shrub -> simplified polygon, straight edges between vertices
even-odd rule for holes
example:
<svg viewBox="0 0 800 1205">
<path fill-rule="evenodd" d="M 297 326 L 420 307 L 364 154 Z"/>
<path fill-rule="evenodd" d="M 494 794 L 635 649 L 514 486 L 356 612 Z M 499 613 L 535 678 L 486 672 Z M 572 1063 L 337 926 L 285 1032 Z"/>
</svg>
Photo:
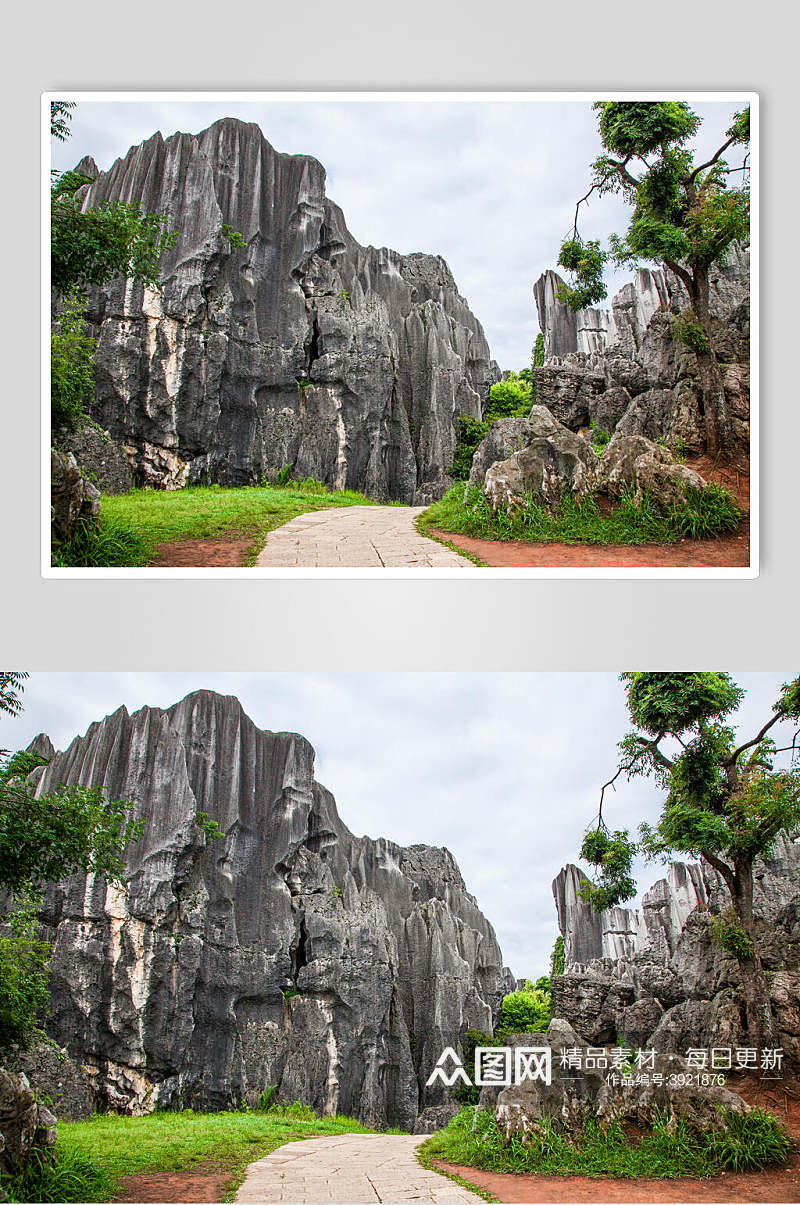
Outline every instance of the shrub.
<svg viewBox="0 0 800 1205">
<path fill-rule="evenodd" d="M 36 1150 L 28 1157 L 25 1170 L 16 1176 L 4 1181 L 3 1186 L 10 1202 L 99 1202 L 111 1200 L 114 1192 L 114 1187 L 106 1173 L 81 1151 L 73 1150 L 59 1153 L 54 1161 Z"/>
<path fill-rule="evenodd" d="M 723 949 L 738 959 L 747 959 L 752 957 L 754 949 L 753 939 L 741 923 L 734 910 L 731 908 L 713 919 L 711 925 L 711 932 L 712 940 Z"/>
<path fill-rule="evenodd" d="M 675 338 L 694 353 L 702 353 L 710 351 L 710 344 L 708 336 L 698 321 L 693 311 L 689 309 L 684 311 L 679 315 L 674 317 L 672 321 L 672 332 Z"/>
<path fill-rule="evenodd" d="M 140 536 L 127 527 L 101 514 L 98 528 L 83 521 L 77 523 L 68 539 L 53 543 L 51 560 L 53 567 L 105 567 L 146 565 L 150 559 L 151 551 L 149 544 Z"/>
<path fill-rule="evenodd" d="M 497 1036 L 502 1037 L 520 1033 L 546 1033 L 551 1017 L 551 1003 L 550 978 L 545 976 L 539 979 L 535 985 L 530 979 L 526 981 L 523 989 L 507 994 L 503 999 Z"/>
<path fill-rule="evenodd" d="M 498 382 L 491 386 L 489 393 L 489 400 L 484 416 L 485 421 L 492 422 L 505 417 L 523 417 L 529 414 L 532 403 L 532 385 L 530 379 L 530 370 L 522 370 L 528 373 L 527 379 L 512 371 L 506 380 Z"/>
<path fill-rule="evenodd" d="M 35 1026 L 38 1012 L 45 1007 L 48 1001 L 49 960 L 52 949 L 50 943 L 41 940 L 38 914 L 42 901 L 39 895 L 27 889 L 20 889 L 11 896 L 11 906 L 4 919 L 4 931 L 0 936 L 0 1047 L 6 1048 L 13 1043 L 26 1045 Z"/>
<path fill-rule="evenodd" d="M 564 974 L 565 968 L 565 950 L 564 937 L 560 935 L 556 938 L 551 957 L 551 976 L 560 975 Z"/>
<path fill-rule="evenodd" d="M 451 469 L 452 476 L 458 480 L 466 480 L 469 476 L 471 470 L 474 453 L 488 431 L 490 425 L 488 421 L 481 421 L 470 416 L 460 416 L 457 423 L 457 443 Z"/>
<path fill-rule="evenodd" d="M 88 334 L 85 321 L 86 301 L 79 290 L 73 290 L 64 297 L 58 316 L 58 327 L 51 334 L 51 423 L 54 436 L 79 429 L 84 417 L 84 407 L 94 399 L 94 360 L 96 341 Z"/>
</svg>

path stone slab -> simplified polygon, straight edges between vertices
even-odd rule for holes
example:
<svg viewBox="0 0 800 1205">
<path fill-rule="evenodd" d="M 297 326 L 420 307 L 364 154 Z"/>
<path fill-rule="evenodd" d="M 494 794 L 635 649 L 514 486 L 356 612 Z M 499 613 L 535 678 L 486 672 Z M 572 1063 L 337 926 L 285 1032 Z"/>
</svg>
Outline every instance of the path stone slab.
<svg viewBox="0 0 800 1205">
<path fill-rule="evenodd" d="M 456 1205 L 482 1201 L 480 1197 L 437 1173 L 420 1167 L 415 1152 L 425 1139 L 421 1136 L 349 1134 L 303 1140 L 286 1144 L 248 1167 L 245 1179 L 234 1200 L 252 1205 L 322 1205 L 325 1201 L 341 1205 L 399 1205 L 406 1202 L 426 1202 L 432 1205 Z"/>
<path fill-rule="evenodd" d="M 455 568 L 472 568 L 470 560 L 416 531 L 415 521 L 426 507 L 356 506 L 329 509 L 301 515 L 269 533 L 266 544 L 256 560 L 256 567 L 380 568 L 384 567 Z"/>
</svg>

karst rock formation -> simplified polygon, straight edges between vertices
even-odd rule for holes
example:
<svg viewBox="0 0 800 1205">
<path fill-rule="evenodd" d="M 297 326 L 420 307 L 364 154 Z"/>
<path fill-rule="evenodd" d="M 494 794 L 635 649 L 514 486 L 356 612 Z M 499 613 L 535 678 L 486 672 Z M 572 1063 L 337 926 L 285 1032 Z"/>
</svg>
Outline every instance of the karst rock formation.
<svg viewBox="0 0 800 1205">
<path fill-rule="evenodd" d="M 89 316 L 99 340 L 93 417 L 121 446 L 139 483 L 171 488 L 194 482 L 252 485 L 288 469 L 297 480 L 313 477 L 335 488 L 355 488 L 374 498 L 428 502 L 447 490 L 459 415 L 479 417 L 490 385 L 499 376 L 481 327 L 457 289 L 448 265 L 439 256 L 362 247 L 348 231 L 342 211 L 325 194 L 325 169 L 313 157 L 275 152 L 257 125 L 226 117 L 198 134 L 154 135 L 101 173 L 89 157 L 77 167 L 93 181 L 82 190 L 84 208 L 118 200 L 139 202 L 147 212 L 165 215 L 178 243 L 161 257 L 163 287 L 157 290 L 121 280 L 92 293 Z M 230 229 L 242 235 L 246 246 L 231 248 Z"/>
<path fill-rule="evenodd" d="M 642 896 L 640 909 L 616 907 L 598 914 L 580 895 L 587 876 L 574 864 L 564 867 L 552 884 L 560 929 L 565 941 L 565 974 L 554 978 L 555 1014 L 569 1022 L 585 1042 L 601 1044 L 624 1038 L 635 1045 L 680 1054 L 693 1047 L 749 1045 L 744 1039 L 739 972 L 736 959 L 712 940 L 713 918 L 730 907 L 729 893 L 719 874 L 704 863 L 676 864 Z M 755 862 L 754 907 L 758 920 L 762 961 L 767 972 L 773 1011 L 787 1061 L 800 1061 L 800 839 L 782 836 L 769 856 Z"/>
<path fill-rule="evenodd" d="M 48 888 L 45 921 L 54 945 L 48 1032 L 86 1067 L 101 1106 L 137 1112 L 178 1104 L 217 1108 L 256 1102 L 274 1084 L 279 1101 L 301 1100 L 317 1110 L 355 1115 L 368 1124 L 423 1128 L 449 1106 L 449 1090 L 424 1084 L 445 1046 L 456 1046 L 470 1025 L 490 1031 L 504 993 L 514 987 L 491 927 L 467 889 L 448 850 L 353 836 L 341 821 L 332 795 L 314 780 L 314 750 L 302 736 L 258 730 L 236 699 L 200 690 L 168 709 L 117 710 L 56 754 L 45 736 L 31 746 L 52 760 L 38 773 L 40 791 L 61 782 L 101 785 L 111 798 L 131 800 L 146 825 L 140 839 L 128 846 L 125 888 L 82 874 Z M 200 811 L 218 824 L 223 837 L 210 838 L 195 820 Z"/>
</svg>

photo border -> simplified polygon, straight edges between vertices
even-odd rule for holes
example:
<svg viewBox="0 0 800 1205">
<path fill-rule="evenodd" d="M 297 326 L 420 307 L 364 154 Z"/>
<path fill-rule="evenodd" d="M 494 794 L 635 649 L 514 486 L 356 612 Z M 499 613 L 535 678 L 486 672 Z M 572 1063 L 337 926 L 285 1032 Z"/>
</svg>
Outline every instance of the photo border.
<svg viewBox="0 0 800 1205">
<path fill-rule="evenodd" d="M 498 580 L 503 579 L 753 579 L 759 577 L 760 549 L 759 453 L 760 449 L 759 366 L 759 93 L 746 90 L 605 90 L 579 91 L 525 90 L 506 91 L 420 90 L 385 91 L 297 90 L 121 91 L 64 89 L 42 93 L 41 214 L 41 578 L 48 579 L 132 578 L 137 579 L 294 579 L 321 578 Z M 461 102 L 510 103 L 565 102 L 590 103 L 599 100 L 680 100 L 690 102 L 745 102 L 751 105 L 751 151 L 750 289 L 751 307 L 750 374 L 750 562 L 748 567 L 585 567 L 479 567 L 467 562 L 463 568 L 305 568 L 108 568 L 53 567 L 51 563 L 50 498 L 50 325 L 51 321 L 50 246 L 50 173 L 51 163 L 50 102 L 55 101 L 141 103 L 165 101 L 299 102 Z"/>
</svg>

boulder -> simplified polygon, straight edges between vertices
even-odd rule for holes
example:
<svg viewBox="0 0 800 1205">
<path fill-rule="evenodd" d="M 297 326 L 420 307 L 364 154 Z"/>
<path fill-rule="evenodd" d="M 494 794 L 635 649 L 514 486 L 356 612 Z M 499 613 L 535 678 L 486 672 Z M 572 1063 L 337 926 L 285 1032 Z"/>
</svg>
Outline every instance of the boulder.
<svg viewBox="0 0 800 1205">
<path fill-rule="evenodd" d="M 708 484 L 700 474 L 684 465 L 676 463 L 667 463 L 659 456 L 649 453 L 638 458 L 635 467 L 637 486 L 635 500 L 639 505 L 644 495 L 664 509 L 674 506 L 679 506 L 685 502 L 688 489 L 701 490 Z"/>
<path fill-rule="evenodd" d="M 474 453 L 468 487 L 483 487 L 487 470 L 495 463 L 506 459 L 530 444 L 535 439 L 557 434 L 562 427 L 546 407 L 537 404 L 533 406 L 529 418 L 504 418 L 492 422 L 486 435 Z"/>
<path fill-rule="evenodd" d="M 51 522 L 53 538 L 57 540 L 69 539 L 79 521 L 96 527 L 100 510 L 100 491 L 81 473 L 73 454 L 52 449 L 51 454 Z"/>
<path fill-rule="evenodd" d="M 95 1111 L 95 1099 L 86 1073 L 79 1063 L 71 1058 L 65 1048 L 45 1037 L 34 1042 L 26 1049 L 16 1048 L 7 1052 L 6 1065 L 8 1070 L 24 1074 L 32 1090 L 38 1099 L 46 1101 L 59 1118 L 65 1121 L 79 1121 L 90 1117 Z"/>
<path fill-rule="evenodd" d="M 57 1121 L 49 1109 L 38 1103 L 24 1074 L 11 1072 L 0 1066 L 0 1174 L 13 1176 L 23 1172 L 31 1154 L 36 1152 L 45 1157 L 53 1158 L 57 1134 Z"/>
<path fill-rule="evenodd" d="M 546 407 L 560 423 L 574 431 L 589 425 L 598 403 L 598 398 L 606 389 L 606 382 L 603 374 L 579 364 L 566 363 L 557 365 L 532 368 L 532 377 L 535 396 L 539 404 Z"/>
<path fill-rule="evenodd" d="M 83 475 L 90 474 L 92 482 L 101 494 L 117 495 L 126 493 L 134 487 L 135 481 L 131 465 L 123 447 L 106 432 L 92 423 L 86 423 L 79 431 L 66 435 L 60 442 L 60 450 L 73 454 Z"/>
<path fill-rule="evenodd" d="M 621 497 L 623 493 L 636 491 L 638 483 L 636 468 L 637 461 L 642 457 L 649 455 L 666 464 L 674 461 L 665 449 L 642 435 L 624 435 L 617 433 L 603 450 L 599 468 L 599 486 L 612 497 Z"/>
<path fill-rule="evenodd" d="M 686 1076 L 688 1068 L 685 1060 L 671 1053 L 656 1053 L 652 1065 L 641 1071 L 641 1080 L 634 1061 L 633 1069 L 614 1068 L 612 1048 L 577 1046 L 568 1050 L 555 1047 L 549 1034 L 529 1037 L 530 1045 L 551 1046 L 552 1071 L 550 1084 L 529 1079 L 499 1091 L 495 1114 L 506 1141 L 546 1135 L 545 1121 L 572 1138 L 580 1136 L 588 1121 L 596 1119 L 602 1129 L 608 1129 L 614 1123 L 631 1123 L 642 1128 L 650 1126 L 665 1113 L 670 1123 L 680 1119 L 704 1133 L 724 1130 L 727 1114 L 745 1115 L 750 1107 L 737 1095 L 726 1088 L 671 1082 L 671 1077 Z"/>
<path fill-rule="evenodd" d="M 692 382 L 686 380 L 670 390 L 660 388 L 649 390 L 637 396 L 619 420 L 615 434 L 622 436 L 642 435 L 653 441 L 662 439 L 689 452 L 699 452 L 703 445 L 704 431 L 699 406 L 699 392 Z"/>
<path fill-rule="evenodd" d="M 526 447 L 505 460 L 493 464 L 485 474 L 484 493 L 494 511 L 505 510 L 510 511 L 524 504 L 526 495 L 530 495 L 535 503 L 550 507 L 560 506 L 567 491 L 579 500 L 592 493 L 597 484 L 599 469 L 599 458 L 588 442 L 561 426 L 557 431 L 543 438 L 536 438 Z"/>
</svg>

